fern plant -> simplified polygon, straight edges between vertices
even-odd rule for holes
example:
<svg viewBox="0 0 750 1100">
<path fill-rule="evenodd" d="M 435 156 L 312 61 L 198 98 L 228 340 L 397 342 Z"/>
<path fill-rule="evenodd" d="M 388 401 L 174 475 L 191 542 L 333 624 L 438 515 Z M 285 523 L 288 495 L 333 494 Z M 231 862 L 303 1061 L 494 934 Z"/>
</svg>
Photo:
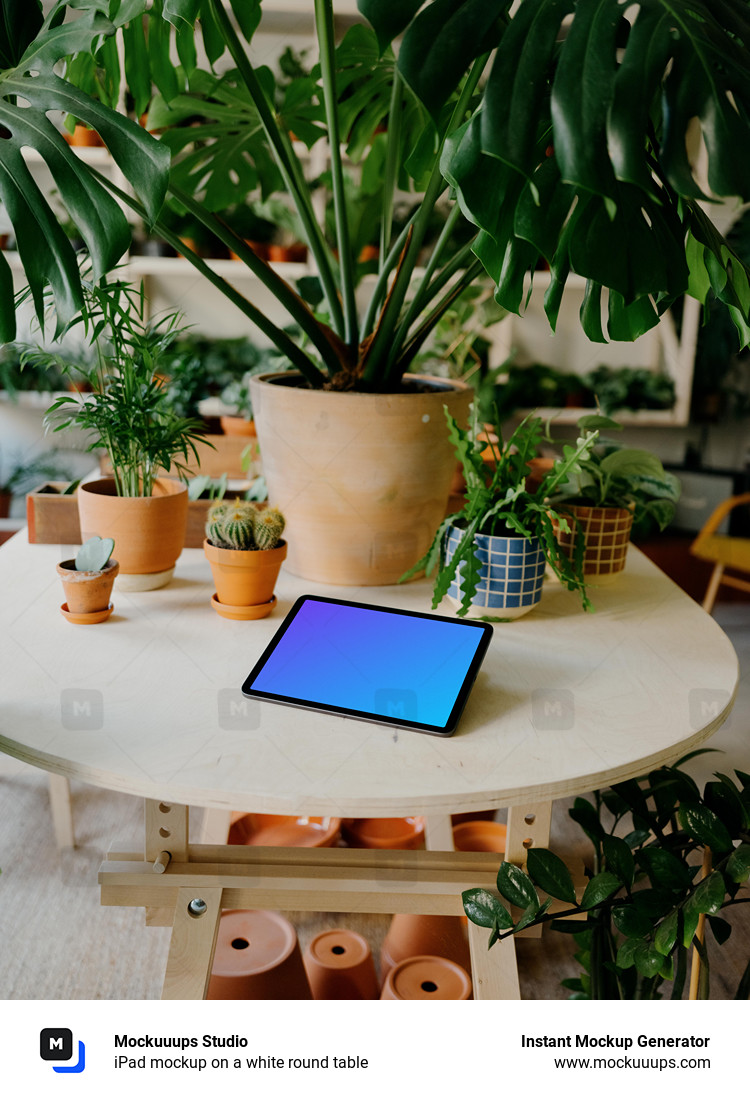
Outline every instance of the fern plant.
<svg viewBox="0 0 750 1100">
<path fill-rule="evenodd" d="M 546 560 L 562 584 L 570 590 L 579 592 L 585 609 L 591 609 L 583 576 L 583 537 L 576 538 L 574 555 L 570 558 L 562 553 L 554 529 L 569 532 L 569 526 L 564 514 L 550 506 L 547 499 L 578 470 L 589 455 L 598 437 L 597 430 L 584 432 L 575 445 L 564 445 L 562 456 L 549 473 L 532 489 L 527 488 L 530 460 L 535 457 L 545 436 L 544 422 L 539 416 L 528 415 L 503 443 L 499 424 L 492 429 L 499 441 L 496 445 L 478 440 L 476 414 L 472 428 L 464 431 L 446 410 L 450 436 L 466 482 L 466 497 L 463 507 L 443 520 L 428 551 L 400 580 L 405 581 L 422 569 L 429 576 L 437 566 L 432 603 L 433 608 L 438 607 L 461 568 L 461 604 L 457 615 L 466 616 L 479 585 L 482 562 L 476 553 L 475 535 L 507 535 L 539 540 Z M 444 544 L 449 530 L 457 525 L 463 532 L 455 552 L 448 562 L 444 556 Z"/>
</svg>

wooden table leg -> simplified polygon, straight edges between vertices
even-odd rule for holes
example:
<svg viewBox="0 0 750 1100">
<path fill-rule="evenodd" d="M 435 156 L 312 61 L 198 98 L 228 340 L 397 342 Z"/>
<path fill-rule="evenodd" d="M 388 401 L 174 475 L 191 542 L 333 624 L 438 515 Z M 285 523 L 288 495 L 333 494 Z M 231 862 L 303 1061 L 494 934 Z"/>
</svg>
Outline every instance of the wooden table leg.
<svg viewBox="0 0 750 1100">
<path fill-rule="evenodd" d="M 552 802 L 543 802 L 508 808 L 505 860 L 521 866 L 526 865 L 528 849 L 532 847 L 547 847 L 549 843 Z"/>
<path fill-rule="evenodd" d="M 183 887 L 178 890 L 173 927 L 162 995 L 162 999 L 205 999 L 208 987 L 221 914 L 221 900 L 223 891 L 221 887 Z"/>
<path fill-rule="evenodd" d="M 75 841 L 70 788 L 69 780 L 65 777 L 54 773 L 49 773 L 48 780 L 51 813 L 56 844 L 58 848 L 75 847 Z"/>
<path fill-rule="evenodd" d="M 468 927 L 470 952 L 472 964 L 472 979 L 474 1000 L 497 999 L 519 1000 L 521 996 L 514 937 L 510 937 L 494 944 L 489 951 L 487 947 L 489 931 L 469 922 Z"/>
<path fill-rule="evenodd" d="M 201 822 L 199 842 L 207 844 L 226 844 L 231 823 L 231 810 L 204 808 Z"/>
<path fill-rule="evenodd" d="M 427 850 L 442 851 L 454 851 L 451 815 L 444 814 L 442 815 L 429 815 L 425 817 L 425 845 Z"/>
<path fill-rule="evenodd" d="M 144 858 L 153 864 L 155 873 L 162 873 L 172 860 L 183 862 L 188 859 L 189 831 L 189 809 L 185 806 L 146 799 L 144 806 L 145 840 L 144 845 Z M 145 913 L 146 926 L 172 926 L 174 917 L 173 910 L 164 908 L 148 907 Z"/>
</svg>

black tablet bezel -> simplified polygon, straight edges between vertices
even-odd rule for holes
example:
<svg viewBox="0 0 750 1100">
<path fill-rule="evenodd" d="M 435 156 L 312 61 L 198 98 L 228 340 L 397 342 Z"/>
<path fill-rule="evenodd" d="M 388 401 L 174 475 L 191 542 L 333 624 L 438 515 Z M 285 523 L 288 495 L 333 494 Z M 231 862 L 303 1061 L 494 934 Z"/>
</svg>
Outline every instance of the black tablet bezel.
<svg viewBox="0 0 750 1100">
<path fill-rule="evenodd" d="M 445 616 L 312 594 L 304 594 L 297 599 L 267 647 L 243 682 L 241 690 L 244 696 L 255 699 L 276 702 L 280 704 L 322 713 L 330 713 L 393 727 L 413 730 L 441 736 L 450 736 L 454 733 L 477 674 L 488 649 L 493 632 L 491 624 L 469 619 L 450 619 Z M 291 625 L 303 604 L 308 600 L 416 618 L 455 623 L 457 629 L 463 628 L 479 630 L 482 635 L 446 723 L 440 726 L 362 711 L 272 693 L 252 688 L 252 684 Z"/>
</svg>

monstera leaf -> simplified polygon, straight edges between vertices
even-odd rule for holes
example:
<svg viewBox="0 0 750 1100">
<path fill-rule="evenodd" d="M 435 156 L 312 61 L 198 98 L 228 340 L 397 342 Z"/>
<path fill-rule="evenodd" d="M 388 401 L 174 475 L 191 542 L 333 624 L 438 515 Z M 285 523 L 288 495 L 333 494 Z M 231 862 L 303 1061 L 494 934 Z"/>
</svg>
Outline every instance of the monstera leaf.
<svg viewBox="0 0 750 1100">
<path fill-rule="evenodd" d="M 524 281 L 542 255 L 552 270 L 545 306 L 553 328 L 567 277 L 572 271 L 589 280 L 581 320 L 590 339 L 606 340 L 601 317 L 602 287 L 609 287 L 608 337 L 629 340 L 656 324 L 663 310 L 687 289 L 704 299 L 709 287 L 728 304 L 744 342 L 749 334 L 747 271 L 717 232 L 712 234 L 694 203 L 705 194 L 686 152 L 689 137 L 702 136 L 707 153 L 706 182 L 713 195 L 750 198 L 750 18 L 745 0 L 641 0 L 629 22 L 619 0 L 523 0 L 510 17 L 507 4 L 477 6 L 470 0 L 432 0 L 408 25 L 395 0 L 359 0 L 380 37 L 404 29 L 399 67 L 428 108 L 448 94 L 461 69 L 446 61 L 446 34 L 439 18 L 474 20 L 475 38 L 455 36 L 466 67 L 483 47 L 497 46 L 480 110 L 448 142 L 442 165 L 466 216 L 481 229 L 474 249 L 497 284 L 498 302 L 519 312 L 527 292 Z"/>
<path fill-rule="evenodd" d="M 117 202 L 79 159 L 47 117 L 47 111 L 68 112 L 96 129 L 140 198 L 150 218 L 155 218 L 162 204 L 168 180 L 169 152 L 133 122 L 111 111 L 55 74 L 55 64 L 100 37 L 112 34 L 117 27 L 100 11 L 87 11 L 71 23 L 59 24 L 61 8 L 58 4 L 15 64 L 0 73 L 0 197 L 12 226 L 38 317 L 44 313 L 44 287 L 48 283 L 54 296 L 59 327 L 65 325 L 81 305 L 80 279 L 75 254 L 57 219 L 25 163 L 24 148 L 35 149 L 49 167 L 60 198 L 90 251 L 95 277 L 113 268 L 130 243 L 129 225 Z M 15 337 L 12 279 L 8 263 L 0 253 L 0 340 L 7 341 Z M 15 40 L 14 27 L 27 19 L 16 10 L 9 31 L 9 41 Z M 143 4 L 123 3 L 121 12 L 129 17 Z"/>
</svg>

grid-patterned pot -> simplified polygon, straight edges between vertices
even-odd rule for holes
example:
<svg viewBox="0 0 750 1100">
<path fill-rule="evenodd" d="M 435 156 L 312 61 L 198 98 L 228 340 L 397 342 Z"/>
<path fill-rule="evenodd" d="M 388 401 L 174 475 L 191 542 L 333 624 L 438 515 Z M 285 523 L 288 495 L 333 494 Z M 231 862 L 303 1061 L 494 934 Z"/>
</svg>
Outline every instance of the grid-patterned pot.
<svg viewBox="0 0 750 1100">
<path fill-rule="evenodd" d="M 541 544 L 537 539 L 478 534 L 474 537 L 477 555 L 482 562 L 479 584 L 468 614 L 477 616 L 491 614 L 510 619 L 518 618 L 530 611 L 540 600 L 546 563 Z M 460 528 L 451 527 L 447 534 L 445 552 L 446 561 L 450 561 L 464 533 Z M 461 576 L 466 566 L 462 565 L 448 592 L 448 599 L 458 607 L 461 602 Z"/>
<path fill-rule="evenodd" d="M 624 569 L 633 520 L 633 511 L 626 508 L 608 508 L 571 505 L 565 508 L 572 516 L 570 533 L 557 531 L 558 542 L 566 554 L 572 557 L 575 532 L 578 527 L 582 528 L 586 542 L 584 556 L 583 571 L 588 582 L 602 584 L 615 579 L 616 575 Z"/>
</svg>

